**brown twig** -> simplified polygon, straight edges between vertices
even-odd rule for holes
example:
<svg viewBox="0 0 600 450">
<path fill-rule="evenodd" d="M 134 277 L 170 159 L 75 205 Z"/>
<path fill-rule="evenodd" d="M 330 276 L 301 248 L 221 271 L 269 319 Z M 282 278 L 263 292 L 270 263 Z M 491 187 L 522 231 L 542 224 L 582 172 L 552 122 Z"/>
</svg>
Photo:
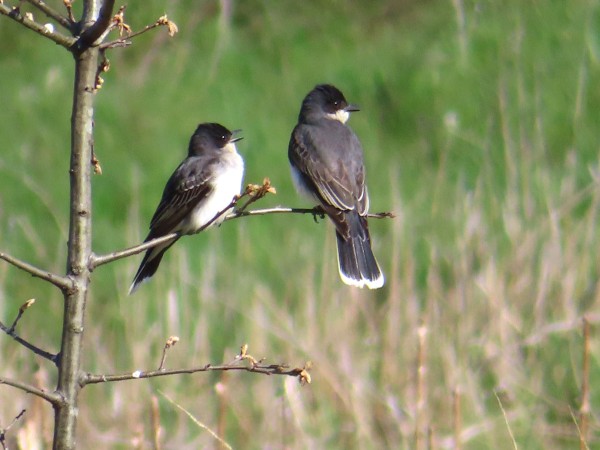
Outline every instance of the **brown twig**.
<svg viewBox="0 0 600 450">
<path fill-rule="evenodd" d="M 54 405 L 59 405 L 63 402 L 63 398 L 58 394 L 54 392 L 50 392 L 36 387 L 32 385 L 18 381 L 9 379 L 4 377 L 0 377 L 0 384 L 11 386 L 26 392 L 37 396 L 49 402 Z"/>
<path fill-rule="evenodd" d="M 2 446 L 3 450 L 8 450 L 8 446 L 7 448 L 5 443 L 6 437 L 6 432 L 25 414 L 26 410 L 24 408 L 11 422 L 6 428 L 0 428 L 0 443 Z"/>
<path fill-rule="evenodd" d="M 207 364 L 201 367 L 166 370 L 143 371 L 137 370 L 133 372 L 121 374 L 101 375 L 97 375 L 89 373 L 82 375 L 80 382 L 81 387 L 92 384 L 159 377 L 180 374 L 191 374 L 200 372 L 219 371 L 243 371 L 268 375 L 281 375 L 297 377 L 302 385 L 311 383 L 311 377 L 309 373 L 312 364 L 308 362 L 301 368 L 291 368 L 285 364 L 276 364 L 266 365 L 257 360 L 247 353 L 247 345 L 243 345 L 241 351 L 231 363 L 219 365 Z M 239 364 L 245 361 L 249 362 L 248 366 Z"/>
<path fill-rule="evenodd" d="M 63 16 L 48 5 L 44 1 L 40 0 L 25 0 L 31 4 L 42 12 L 48 17 L 55 21 L 67 30 L 71 31 L 74 20 L 70 20 L 69 18 Z"/>
<path fill-rule="evenodd" d="M 121 37 L 115 40 L 101 44 L 99 49 L 106 49 L 131 45 L 131 39 L 141 35 L 157 27 L 162 26 L 167 26 L 169 35 L 172 36 L 178 32 L 178 28 L 176 24 L 168 19 L 166 15 L 160 17 L 157 21 L 150 25 L 145 26 L 144 28 L 136 32 L 132 32 L 123 37 Z M 130 30 L 128 26 L 126 27 Z"/>
<path fill-rule="evenodd" d="M 20 306 L 17 316 L 13 322 L 7 333 L 10 335 L 12 335 L 19 321 L 23 315 L 25 311 L 31 307 L 35 302 L 35 299 L 30 299 Z"/>
<path fill-rule="evenodd" d="M 314 216 L 321 216 L 323 213 L 322 209 L 318 207 L 308 209 L 302 208 L 277 207 L 273 208 L 254 210 L 245 210 L 249 205 L 257 201 L 270 193 L 276 193 L 275 189 L 270 183 L 269 179 L 265 178 L 262 185 L 256 185 L 250 184 L 246 188 L 240 195 L 235 197 L 227 206 L 220 211 L 209 221 L 196 232 L 199 233 L 210 226 L 225 214 L 227 214 L 223 220 L 231 220 L 243 217 L 271 214 L 293 213 L 298 214 L 310 214 Z M 177 232 L 166 235 L 123 250 L 113 252 L 103 255 L 92 255 L 89 264 L 89 269 L 93 270 L 98 267 L 116 260 L 134 255 L 169 241 L 180 236 Z M 388 212 L 368 214 L 368 218 L 391 218 L 395 217 L 393 213 Z M 233 212 L 227 213 L 233 208 L 245 197 L 250 197 L 240 208 L 236 208 Z"/>
<path fill-rule="evenodd" d="M 33 276 L 49 282 L 62 290 L 66 290 L 72 287 L 72 282 L 68 277 L 64 277 L 38 268 L 32 265 L 3 252 L 0 252 L 0 259 L 1 259 L 22 270 L 29 273 Z"/>
<path fill-rule="evenodd" d="M 175 336 L 170 336 L 167 340 L 163 349 L 163 351 L 160 363 L 158 369 L 160 371 L 164 370 L 164 366 L 166 359 L 167 351 L 178 342 L 179 342 L 179 337 Z"/>
<path fill-rule="evenodd" d="M 75 19 L 72 10 L 72 2 L 75 0 L 63 0 L 63 3 L 67 11 L 67 16 L 69 20 L 73 23 L 75 23 L 76 20 Z"/>
<path fill-rule="evenodd" d="M 126 249 L 99 256 L 92 254 L 89 264 L 89 269 L 93 270 L 97 267 L 111 262 L 120 259 L 143 252 L 148 249 L 169 241 L 180 236 L 178 233 L 172 233 Z M 272 187 L 266 178 L 262 186 L 254 185 L 248 185 L 242 194 L 235 196 L 229 204 L 215 215 L 215 216 L 196 232 L 199 233 L 207 228 L 233 208 L 243 198 L 249 196 L 256 196 L 257 191 L 262 192 L 265 183 L 269 183 L 269 187 Z M 271 191 L 266 190 L 259 198 L 262 198 L 266 193 Z"/>
<path fill-rule="evenodd" d="M 0 2 L 0 14 L 8 17 L 20 23 L 27 28 L 53 41 L 57 44 L 69 49 L 77 42 L 77 39 L 63 34 L 54 30 L 49 24 L 43 25 L 23 15 L 18 8 L 6 6 Z"/>
<path fill-rule="evenodd" d="M 297 214 L 310 214 L 314 216 L 323 216 L 324 214 L 323 210 L 318 206 L 311 208 L 297 208 L 279 206 L 271 208 L 244 211 L 235 210 L 226 216 L 225 220 L 233 220 L 242 217 L 263 215 L 272 214 L 284 214 L 288 213 Z M 369 213 L 366 217 L 375 219 L 394 218 L 395 216 L 393 212 L 380 212 L 378 213 Z"/>
</svg>

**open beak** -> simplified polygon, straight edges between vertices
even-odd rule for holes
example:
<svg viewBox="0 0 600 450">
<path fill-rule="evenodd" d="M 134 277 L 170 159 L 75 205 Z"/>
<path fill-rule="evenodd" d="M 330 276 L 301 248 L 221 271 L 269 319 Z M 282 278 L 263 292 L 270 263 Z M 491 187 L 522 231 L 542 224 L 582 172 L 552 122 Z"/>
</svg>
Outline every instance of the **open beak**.
<svg viewBox="0 0 600 450">
<path fill-rule="evenodd" d="M 243 139 L 243 137 L 241 136 L 235 136 L 242 132 L 242 130 L 241 129 L 237 129 L 230 132 L 232 133 L 232 137 L 230 140 L 231 143 L 234 143 L 239 141 Z"/>
</svg>

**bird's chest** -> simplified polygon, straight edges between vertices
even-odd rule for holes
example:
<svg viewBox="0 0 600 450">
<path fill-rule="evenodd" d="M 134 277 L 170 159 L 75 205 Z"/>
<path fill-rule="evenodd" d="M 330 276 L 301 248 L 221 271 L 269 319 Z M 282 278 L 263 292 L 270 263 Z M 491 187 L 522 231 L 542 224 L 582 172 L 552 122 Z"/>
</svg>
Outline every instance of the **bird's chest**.
<svg viewBox="0 0 600 450">
<path fill-rule="evenodd" d="M 211 182 L 212 189 L 204 199 L 197 204 L 186 220 L 181 224 L 183 229 L 196 231 L 214 218 L 217 214 L 225 209 L 231 202 L 234 196 L 240 193 L 243 176 L 243 163 L 230 165 L 218 173 Z M 230 210 L 220 216 L 212 225 L 221 223 Z"/>
</svg>

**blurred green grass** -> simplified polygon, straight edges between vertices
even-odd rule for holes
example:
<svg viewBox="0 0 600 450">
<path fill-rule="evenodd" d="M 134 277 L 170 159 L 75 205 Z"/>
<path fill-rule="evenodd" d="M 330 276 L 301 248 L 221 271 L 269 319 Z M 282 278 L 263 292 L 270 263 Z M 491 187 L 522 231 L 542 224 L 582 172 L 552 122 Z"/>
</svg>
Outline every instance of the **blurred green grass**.
<svg viewBox="0 0 600 450">
<path fill-rule="evenodd" d="M 217 121 L 244 132 L 239 148 L 246 161 L 248 183 L 269 177 L 279 193 L 260 204 L 309 206 L 294 193 L 288 170 L 286 147 L 302 98 L 316 82 L 334 82 L 362 109 L 349 122 L 364 143 L 372 211 L 394 210 L 396 220 L 370 221 L 375 250 L 388 278 L 385 289 L 373 292 L 351 290 L 338 281 L 332 228 L 307 216 L 266 216 L 225 223 L 220 229 L 183 240 L 169 252 L 157 276 L 131 299 L 125 295 L 140 258 L 132 258 L 97 269 L 88 306 L 86 371 L 117 372 L 157 366 L 164 340 L 173 333 L 182 338 L 168 357 L 169 368 L 230 360 L 244 341 L 256 357 L 268 356 L 268 362 L 313 363 L 314 385 L 301 388 L 294 381 L 240 374 L 195 376 L 87 388 L 82 395 L 80 442 L 97 442 L 101 448 L 131 448 L 136 438 L 149 447 L 150 396 L 159 388 L 213 429 L 219 430 L 234 448 L 424 448 L 428 438 L 438 448 L 452 448 L 458 422 L 463 448 L 509 448 L 513 444 L 497 400 L 501 401 L 519 448 L 573 448 L 579 440 L 572 414 L 580 405 L 582 339 L 579 323 L 584 313 L 598 323 L 598 141 L 600 93 L 600 2 L 439 1 L 309 2 L 235 1 L 233 17 L 224 21 L 217 2 L 149 2 L 128 4 L 126 19 L 137 30 L 166 11 L 181 31 L 171 40 L 163 29 L 139 37 L 130 48 L 110 51 L 111 68 L 96 103 L 95 149 L 105 174 L 94 177 L 94 251 L 102 254 L 141 241 L 167 178 L 185 154 L 188 138 L 199 121 Z M 0 248 L 50 270 L 64 271 L 67 232 L 69 124 L 72 75 L 71 56 L 4 18 L 0 23 L 0 137 Z M 56 350 L 62 312 L 60 294 L 3 263 L 0 267 L 0 317 L 8 322 L 27 298 L 39 299 L 19 326 L 23 335 Z M 166 448 L 216 448 L 218 443 L 161 400 L 161 416 Z M 49 387 L 54 373 L 4 337 L 0 342 L 4 374 L 31 381 L 35 370 Z M 2 424 L 32 399 L 0 389 Z M 419 391 L 417 330 L 428 330 L 422 355 L 427 368 Z M 598 377 L 598 347 L 592 342 L 591 378 Z M 461 399 L 461 420 L 457 422 L 452 399 L 457 388 Z M 589 447 L 598 442 L 598 423 L 593 413 Z M 599 403 L 599 392 L 592 383 L 592 408 Z"/>
</svg>

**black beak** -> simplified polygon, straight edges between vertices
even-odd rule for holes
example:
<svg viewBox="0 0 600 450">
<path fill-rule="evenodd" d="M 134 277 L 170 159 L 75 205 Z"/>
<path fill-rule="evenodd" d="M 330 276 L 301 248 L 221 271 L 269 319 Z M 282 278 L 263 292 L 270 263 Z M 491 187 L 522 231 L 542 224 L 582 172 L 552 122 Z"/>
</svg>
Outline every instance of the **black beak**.
<svg viewBox="0 0 600 450">
<path fill-rule="evenodd" d="M 243 137 L 242 136 L 236 137 L 236 135 L 240 133 L 243 130 L 239 129 L 237 129 L 230 132 L 232 133 L 232 137 L 230 140 L 231 143 L 234 143 L 243 139 Z"/>
<path fill-rule="evenodd" d="M 358 105 L 353 104 L 349 104 L 344 110 L 348 112 L 355 112 L 360 111 L 360 109 Z"/>
</svg>

